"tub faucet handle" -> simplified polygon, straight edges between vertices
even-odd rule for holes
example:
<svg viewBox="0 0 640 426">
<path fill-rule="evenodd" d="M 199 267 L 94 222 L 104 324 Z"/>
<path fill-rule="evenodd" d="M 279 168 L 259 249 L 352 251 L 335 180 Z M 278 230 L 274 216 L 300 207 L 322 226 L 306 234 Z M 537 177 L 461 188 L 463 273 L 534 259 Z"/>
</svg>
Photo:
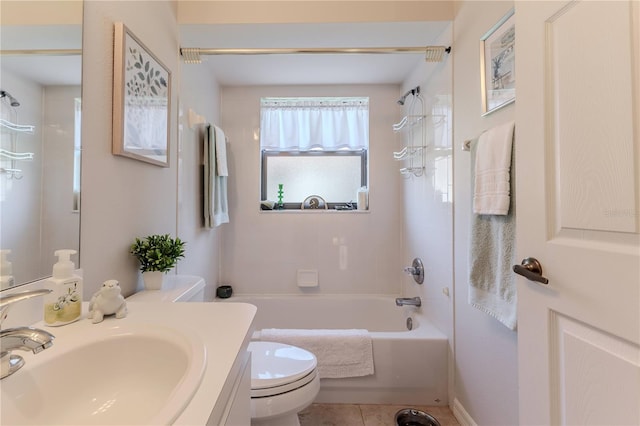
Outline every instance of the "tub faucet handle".
<svg viewBox="0 0 640 426">
<path fill-rule="evenodd" d="M 411 266 L 405 267 L 404 272 L 408 274 L 413 276 L 414 280 L 417 284 L 422 284 L 424 281 L 424 267 L 423 263 L 420 258 L 414 258 Z"/>
</svg>

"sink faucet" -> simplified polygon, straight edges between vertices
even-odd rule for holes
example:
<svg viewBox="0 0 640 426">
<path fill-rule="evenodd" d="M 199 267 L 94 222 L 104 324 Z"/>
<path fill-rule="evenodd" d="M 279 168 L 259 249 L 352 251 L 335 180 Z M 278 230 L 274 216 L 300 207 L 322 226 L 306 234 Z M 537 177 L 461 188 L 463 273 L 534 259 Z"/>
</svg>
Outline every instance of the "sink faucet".
<svg viewBox="0 0 640 426">
<path fill-rule="evenodd" d="M 396 305 L 398 306 L 409 305 L 419 307 L 421 306 L 421 301 L 420 297 L 414 297 L 412 298 L 396 298 Z"/>
<path fill-rule="evenodd" d="M 50 347 L 53 343 L 54 336 L 46 331 L 28 327 L 16 327 L 18 328 L 0 329 L 0 380 L 14 373 L 24 365 L 24 360 L 21 356 L 10 353 L 15 350 L 31 351 L 36 354 Z M 0 328 L 6 317 L 9 309 L 13 304 L 26 299 L 46 294 L 52 291 L 44 289 L 18 293 L 8 296 L 0 298 Z"/>
</svg>

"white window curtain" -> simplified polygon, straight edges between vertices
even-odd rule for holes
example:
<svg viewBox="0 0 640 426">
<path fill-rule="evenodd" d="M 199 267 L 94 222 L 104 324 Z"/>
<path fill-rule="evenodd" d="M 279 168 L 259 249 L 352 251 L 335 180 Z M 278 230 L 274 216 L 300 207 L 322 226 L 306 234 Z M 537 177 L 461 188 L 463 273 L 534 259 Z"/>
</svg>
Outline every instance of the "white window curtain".
<svg viewBox="0 0 640 426">
<path fill-rule="evenodd" d="M 168 103 L 166 99 L 155 99 L 147 97 L 138 99 L 132 98 L 128 98 L 125 110 L 125 126 L 124 131 L 125 149 L 151 154 L 161 154 L 166 151 L 167 137 L 167 115 Z"/>
<path fill-rule="evenodd" d="M 261 148 L 268 150 L 290 151 L 333 150 L 360 150 L 368 148 L 369 132 L 368 125 L 369 121 L 368 98 L 266 98 L 261 100 L 261 127 L 260 132 Z"/>
</svg>

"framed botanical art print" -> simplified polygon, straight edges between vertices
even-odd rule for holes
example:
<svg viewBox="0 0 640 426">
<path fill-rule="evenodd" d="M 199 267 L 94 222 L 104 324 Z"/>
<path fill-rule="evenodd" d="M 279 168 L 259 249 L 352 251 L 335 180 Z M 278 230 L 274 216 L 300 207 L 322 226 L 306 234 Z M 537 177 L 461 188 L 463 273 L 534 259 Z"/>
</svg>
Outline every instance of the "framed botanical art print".
<svg viewBox="0 0 640 426">
<path fill-rule="evenodd" d="M 515 27 L 514 10 L 512 9 L 481 38 L 480 45 L 481 70 L 482 114 L 486 115 L 515 101 Z"/>
<path fill-rule="evenodd" d="M 116 155 L 124 156 L 164 167 L 169 167 L 169 123 L 171 88 L 171 72 L 124 24 L 117 22 L 114 29 L 113 127 L 112 153 Z"/>
</svg>

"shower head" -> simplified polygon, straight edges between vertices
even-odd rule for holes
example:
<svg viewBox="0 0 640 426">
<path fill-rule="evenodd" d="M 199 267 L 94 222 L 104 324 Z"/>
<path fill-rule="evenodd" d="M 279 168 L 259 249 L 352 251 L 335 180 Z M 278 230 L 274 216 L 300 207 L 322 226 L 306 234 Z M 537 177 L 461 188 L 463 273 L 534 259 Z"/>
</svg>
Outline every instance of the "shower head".
<svg viewBox="0 0 640 426">
<path fill-rule="evenodd" d="M 406 98 L 410 95 L 414 95 L 412 96 L 419 95 L 420 93 L 420 86 L 418 86 L 406 92 L 397 102 L 397 103 L 402 106 L 405 104 Z"/>
<path fill-rule="evenodd" d="M 20 106 L 20 104 L 17 100 L 17 99 L 12 96 L 9 92 L 2 90 L 0 90 L 0 98 L 2 98 L 7 97 L 9 100 L 9 102 L 12 107 L 16 107 Z"/>
</svg>

